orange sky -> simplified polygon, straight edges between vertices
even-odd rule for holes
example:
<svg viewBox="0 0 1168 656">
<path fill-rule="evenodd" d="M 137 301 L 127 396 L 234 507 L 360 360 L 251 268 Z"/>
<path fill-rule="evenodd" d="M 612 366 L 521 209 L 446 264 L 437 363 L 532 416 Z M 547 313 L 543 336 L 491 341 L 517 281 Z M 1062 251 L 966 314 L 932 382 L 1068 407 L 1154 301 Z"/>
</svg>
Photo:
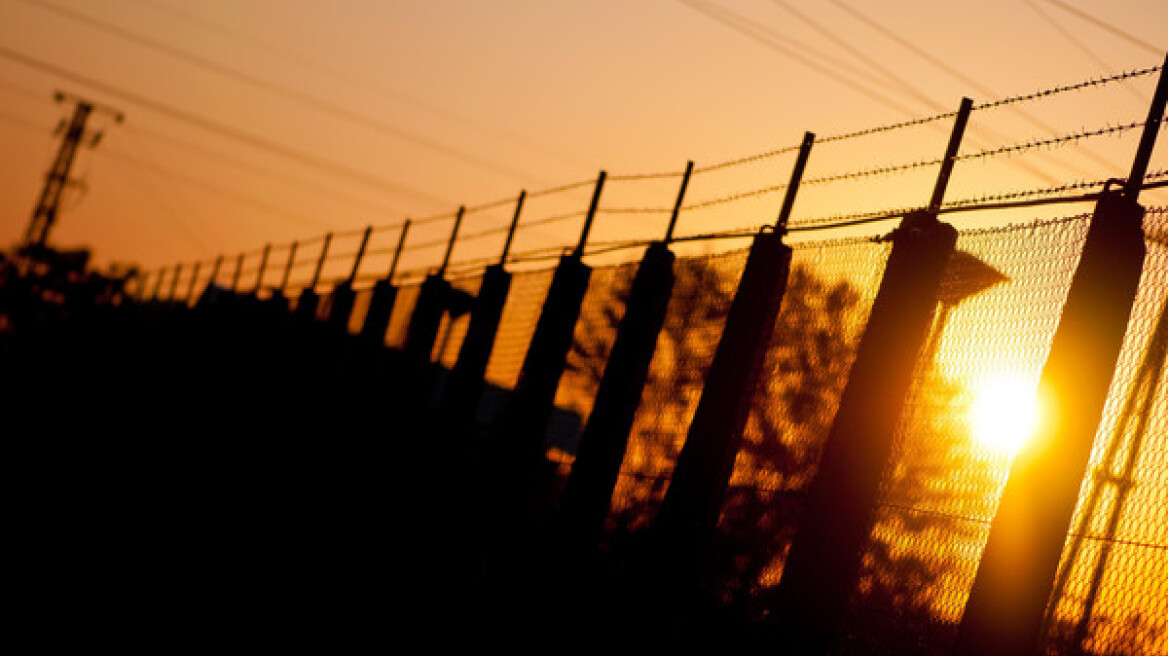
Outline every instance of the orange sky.
<svg viewBox="0 0 1168 656">
<path fill-rule="evenodd" d="M 682 170 L 688 158 L 702 166 L 796 144 L 805 130 L 830 135 L 956 109 L 961 97 L 1009 96 L 1161 63 L 1168 43 L 1168 4 L 1158 0 L 1117 0 L 1102 8 L 1080 0 L 1059 1 L 1101 17 L 1128 37 L 1119 36 L 1047 0 L 987 0 L 975 3 L 754 0 L 591 0 L 587 2 L 430 0 L 316 2 L 305 0 L 106 0 L 4 0 L 0 30 L 0 242 L 7 246 L 20 240 L 58 143 L 51 130 L 70 109 L 51 100 L 57 88 L 115 106 L 127 114 L 123 126 L 95 117 L 106 136 L 99 148 L 81 153 L 74 170 L 86 191 L 72 191 L 51 237 L 56 244 L 92 246 L 99 264 L 131 261 L 150 269 L 340 231 L 431 215 L 593 177 L 601 169 L 617 174 Z M 1064 161 L 1034 161 L 1041 175 L 1007 164 L 962 163 L 954 177 L 954 194 L 967 195 L 1126 175 L 1138 132 L 1100 145 L 1092 158 L 1075 151 Z M 1098 93 L 1087 91 L 1030 111 L 1057 134 L 1144 119 L 1154 75 Z M 815 150 L 808 176 L 941 155 L 949 122 L 911 137 L 918 153 L 900 143 Z M 681 217 L 681 234 L 755 225 L 770 219 L 780 202 L 772 198 L 719 213 Z M 897 181 L 876 180 L 865 190 L 821 194 L 849 197 L 825 214 L 873 209 L 886 202 L 926 202 L 933 173 L 926 171 L 900 201 L 882 197 Z M 693 199 L 785 182 L 789 159 L 768 170 L 730 171 L 719 182 L 690 190 Z M 991 131 L 976 113 L 969 136 L 985 146 L 1051 136 L 1032 121 L 1005 119 Z M 596 239 L 658 235 L 664 215 L 612 214 L 598 218 Z M 677 190 L 673 180 L 622 197 L 620 188 L 606 188 L 604 202 L 620 205 L 670 205 Z M 515 246 L 520 250 L 574 243 L 579 224 L 570 222 L 529 230 Z M 510 206 L 468 218 L 466 230 L 507 223 Z M 417 252 L 405 266 L 433 266 L 441 252 Z M 819 212 L 814 195 L 801 196 L 795 214 Z M 1161 144 L 1151 170 L 1168 169 L 1168 145 Z M 460 249 L 458 258 L 480 256 L 497 246 Z M 878 31 L 873 22 L 901 36 L 916 52 Z M 1145 203 L 1164 204 L 1162 191 L 1145 196 Z M 568 202 L 586 206 L 588 189 Z M 433 225 L 439 237 L 450 225 Z"/>
</svg>

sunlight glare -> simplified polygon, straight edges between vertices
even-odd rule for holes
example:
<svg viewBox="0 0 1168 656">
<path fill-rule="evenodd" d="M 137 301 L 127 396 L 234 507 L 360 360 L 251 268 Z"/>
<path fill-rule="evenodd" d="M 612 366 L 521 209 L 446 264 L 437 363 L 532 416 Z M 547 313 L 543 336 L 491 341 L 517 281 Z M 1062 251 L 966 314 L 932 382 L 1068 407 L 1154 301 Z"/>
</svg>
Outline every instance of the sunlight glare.
<svg viewBox="0 0 1168 656">
<path fill-rule="evenodd" d="M 1013 456 L 1032 437 L 1039 418 L 1039 406 L 1034 383 L 1017 374 L 999 374 L 986 379 L 977 392 L 971 411 L 974 435 L 978 443 L 998 453 Z"/>
</svg>

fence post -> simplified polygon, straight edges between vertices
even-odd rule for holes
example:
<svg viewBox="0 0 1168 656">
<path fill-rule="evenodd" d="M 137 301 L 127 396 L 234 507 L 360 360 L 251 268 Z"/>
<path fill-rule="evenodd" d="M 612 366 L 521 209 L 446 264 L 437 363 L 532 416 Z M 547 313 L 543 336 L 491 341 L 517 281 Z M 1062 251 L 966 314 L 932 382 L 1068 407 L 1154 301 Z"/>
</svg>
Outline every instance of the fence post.
<svg viewBox="0 0 1168 656">
<path fill-rule="evenodd" d="M 175 304 L 176 300 L 178 285 L 182 270 L 182 264 L 178 263 L 175 267 L 170 289 L 167 301 L 171 304 Z"/>
<path fill-rule="evenodd" d="M 321 252 L 317 262 L 314 274 L 309 284 L 301 292 L 295 311 L 295 316 L 301 323 L 311 323 L 315 320 L 320 298 L 315 289 L 319 282 L 327 257 L 333 234 L 328 232 L 324 237 Z"/>
<path fill-rule="evenodd" d="M 372 226 L 368 226 L 365 230 L 354 260 L 353 268 L 348 278 L 335 286 L 333 291 L 327 319 L 327 323 L 335 332 L 342 333 L 346 331 L 355 301 L 356 294 L 352 287 L 356 278 L 372 232 Z"/>
<path fill-rule="evenodd" d="M 255 285 L 253 291 L 253 296 L 258 297 L 262 289 L 263 280 L 270 256 L 271 248 L 271 243 L 265 245 L 261 255 L 261 259 L 258 267 Z"/>
<path fill-rule="evenodd" d="M 246 253 L 240 253 L 237 258 L 235 271 L 233 275 L 230 291 L 234 294 L 238 292 L 239 283 L 241 276 L 246 255 Z"/>
<path fill-rule="evenodd" d="M 587 550 L 600 538 L 607 515 L 660 331 L 663 326 L 675 279 L 673 268 L 675 257 L 669 246 L 693 165 L 692 160 L 687 166 L 666 234 L 666 240 L 650 244 L 637 270 L 613 346 L 600 381 L 591 413 L 585 428 L 561 501 L 561 527 L 569 546 Z"/>
<path fill-rule="evenodd" d="M 164 277 L 165 268 L 160 268 L 157 273 L 157 279 L 149 300 L 152 302 L 159 300 L 159 295 L 161 291 L 161 287 Z"/>
<path fill-rule="evenodd" d="M 221 270 L 224 258 L 224 255 L 218 255 L 213 262 L 206 286 L 196 302 L 194 307 L 204 309 L 220 302 L 222 292 L 217 284 L 217 279 Z"/>
<path fill-rule="evenodd" d="M 134 285 L 134 291 L 132 295 L 139 303 L 144 302 L 146 297 L 146 284 L 148 276 L 148 272 L 143 271 L 137 273 L 137 275 L 131 279 Z M 127 287 L 127 293 L 129 293 L 129 287 Z"/>
<path fill-rule="evenodd" d="M 759 374 L 767 352 L 787 284 L 793 250 L 782 241 L 815 136 L 808 131 L 804 136 L 775 228 L 755 236 L 713 360 L 704 382 L 701 396 L 654 527 L 657 551 L 662 552 L 666 578 L 687 587 L 694 576 L 701 571 L 709 539 L 715 529 L 746 421 L 750 411 Z"/>
<path fill-rule="evenodd" d="M 366 314 L 360 334 L 363 341 L 383 347 L 386 333 L 398 290 L 392 283 L 392 278 L 397 269 L 411 222 L 408 218 L 403 224 L 397 247 L 388 272 L 385 277 L 377 281 L 374 285 L 369 307 Z"/>
<path fill-rule="evenodd" d="M 511 224 L 498 263 L 486 268 L 472 311 L 469 325 L 444 394 L 442 415 L 449 424 L 449 430 L 454 438 L 466 436 L 474 427 L 476 414 L 484 383 L 484 378 L 513 276 L 504 268 L 519 220 L 526 194 L 523 190 L 519 195 Z"/>
<path fill-rule="evenodd" d="M 291 274 L 295 264 L 295 257 L 298 247 L 298 242 L 294 241 L 289 244 L 289 252 L 282 276 L 280 284 L 272 290 L 272 293 L 268 301 L 270 307 L 285 313 L 289 311 L 289 301 L 286 295 L 286 290 L 290 280 Z"/>
<path fill-rule="evenodd" d="M 561 256 L 548 290 L 515 387 L 499 421 L 492 432 L 485 473 L 493 478 L 496 508 L 502 519 L 524 516 L 534 508 L 529 504 L 535 500 L 547 464 L 544 446 L 547 428 L 554 406 L 554 399 L 572 342 L 575 327 L 591 274 L 591 267 L 582 262 L 582 256 L 607 174 L 601 170 L 596 183 L 590 207 L 583 226 L 580 240 L 572 253 Z"/>
<path fill-rule="evenodd" d="M 215 285 L 223 264 L 224 256 L 222 255 L 218 255 L 215 260 L 212 267 L 212 271 L 210 275 L 208 285 Z"/>
<path fill-rule="evenodd" d="M 1039 384 L 1039 397 L 1045 414 L 1035 435 L 1016 455 L 970 592 L 953 653 L 961 656 L 990 653 L 1012 656 L 1036 654 L 1042 634 L 1044 615 L 1106 400 L 1138 287 L 1146 250 L 1141 222 L 1145 211 L 1137 200 L 1168 98 L 1168 63 L 1166 59 L 1131 172 L 1121 192 L 1105 189 L 1097 204 Z"/>
<path fill-rule="evenodd" d="M 912 381 L 912 373 L 934 315 L 942 276 L 958 236 L 954 227 L 937 221 L 937 213 L 973 103 L 963 98 L 928 210 L 911 211 L 892 234 L 893 248 L 823 451 L 817 474 L 809 486 L 796 533 L 789 550 L 776 596 L 774 619 L 780 642 L 798 654 L 824 654 L 832 647 L 840 629 L 850 593 L 855 587 L 876 501 L 881 475 L 890 455 L 895 428 Z"/>
<path fill-rule="evenodd" d="M 416 364 L 423 365 L 429 362 L 451 291 L 451 285 L 444 277 L 454 247 L 465 210 L 464 206 L 460 205 L 443 260 L 438 270 L 426 276 L 420 288 L 419 295 L 408 326 L 404 350 L 407 357 Z"/>
<path fill-rule="evenodd" d="M 196 261 L 193 266 L 190 282 L 188 286 L 187 292 L 184 303 L 189 306 L 194 298 L 199 274 L 202 262 Z"/>
</svg>

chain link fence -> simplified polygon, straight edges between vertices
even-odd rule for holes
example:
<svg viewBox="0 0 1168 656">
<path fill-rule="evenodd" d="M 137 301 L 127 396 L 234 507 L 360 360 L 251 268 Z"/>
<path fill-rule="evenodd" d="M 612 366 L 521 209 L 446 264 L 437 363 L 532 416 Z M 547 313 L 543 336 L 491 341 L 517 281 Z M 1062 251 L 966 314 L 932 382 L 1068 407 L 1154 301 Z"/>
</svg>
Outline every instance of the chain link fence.
<svg viewBox="0 0 1168 656">
<path fill-rule="evenodd" d="M 853 594 L 844 653 L 947 653 L 963 609 L 1014 452 L 1041 411 L 1027 401 L 1034 393 L 1085 238 L 1088 214 L 985 229 L 963 229 L 945 279 L 884 478 L 859 582 Z M 1165 305 L 1168 294 L 1168 211 L 1154 208 L 1147 214 L 1148 260 L 1124 345 L 1051 602 L 1046 644 L 1050 653 L 1066 653 L 1076 644 L 1089 654 L 1163 654 L 1168 646 L 1168 521 L 1162 509 L 1168 490 L 1168 398 L 1164 383 Z M 764 618 L 798 519 L 803 491 L 813 475 L 891 246 L 880 238 L 846 238 L 795 244 L 789 282 L 722 511 L 716 550 L 715 591 L 721 602 L 752 618 Z M 745 249 L 678 259 L 677 279 L 612 502 L 606 546 L 614 555 L 652 524 L 691 420 L 747 255 Z M 636 263 L 595 268 L 556 399 L 557 413 L 548 430 L 549 456 L 567 472 L 623 312 Z M 480 421 L 491 422 L 515 381 L 550 279 L 550 270 L 516 273 L 488 370 Z M 450 368 L 467 320 L 446 318 L 433 359 Z M 403 286 L 387 338 L 388 345 L 400 346 L 416 288 Z M 477 277 L 455 283 L 473 294 Z"/>
</svg>

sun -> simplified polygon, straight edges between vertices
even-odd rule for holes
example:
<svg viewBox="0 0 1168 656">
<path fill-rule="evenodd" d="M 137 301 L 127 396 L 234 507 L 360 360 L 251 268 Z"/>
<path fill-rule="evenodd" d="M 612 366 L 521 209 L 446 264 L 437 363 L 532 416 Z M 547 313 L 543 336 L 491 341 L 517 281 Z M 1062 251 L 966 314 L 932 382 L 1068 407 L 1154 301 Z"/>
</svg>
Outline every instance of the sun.
<svg viewBox="0 0 1168 656">
<path fill-rule="evenodd" d="M 978 443 L 995 452 L 1012 456 L 1030 439 L 1037 425 L 1040 413 L 1035 383 L 1023 375 L 1010 373 L 994 375 L 986 378 L 977 390 L 971 409 L 971 418 L 974 436 Z"/>
</svg>

